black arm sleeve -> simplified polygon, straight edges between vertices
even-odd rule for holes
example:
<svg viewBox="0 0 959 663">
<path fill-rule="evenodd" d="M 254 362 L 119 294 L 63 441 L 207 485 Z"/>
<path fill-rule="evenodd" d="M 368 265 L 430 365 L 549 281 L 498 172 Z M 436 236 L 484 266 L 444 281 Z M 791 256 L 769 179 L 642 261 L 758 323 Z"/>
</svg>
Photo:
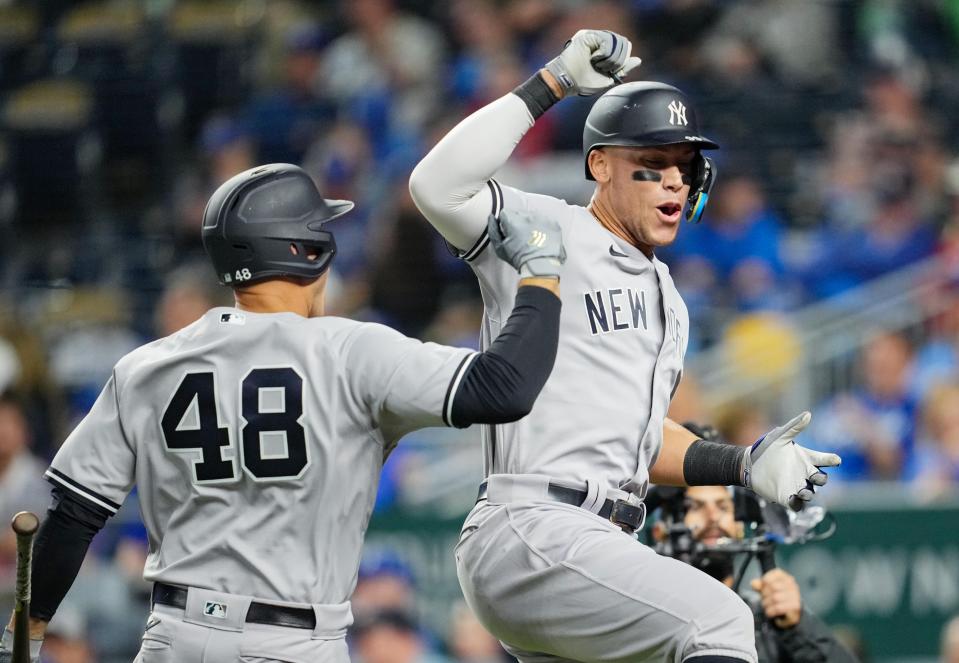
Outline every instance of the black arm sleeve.
<svg viewBox="0 0 959 663">
<path fill-rule="evenodd" d="M 51 619 L 74 581 L 84 559 L 90 543 L 95 535 L 104 525 L 110 514 L 104 509 L 55 485 L 53 489 L 53 502 L 44 521 L 39 529 L 34 542 L 32 564 L 32 595 L 29 616 L 47 621 Z"/>
<path fill-rule="evenodd" d="M 552 370 L 556 355 L 559 332 L 560 299 L 547 289 L 535 286 L 523 286 L 518 290 L 513 310 L 504 327 L 489 349 L 477 356 L 465 374 L 453 400 L 451 422 L 460 428 L 475 423 L 503 423 L 517 420 L 528 414 Z"/>
</svg>

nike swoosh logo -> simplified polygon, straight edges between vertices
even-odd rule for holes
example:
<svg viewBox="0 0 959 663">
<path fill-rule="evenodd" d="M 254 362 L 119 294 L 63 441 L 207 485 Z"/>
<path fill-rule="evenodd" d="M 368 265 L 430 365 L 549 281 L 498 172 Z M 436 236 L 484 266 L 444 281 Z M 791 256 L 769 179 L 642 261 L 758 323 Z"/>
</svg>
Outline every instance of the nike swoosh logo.
<svg viewBox="0 0 959 663">
<path fill-rule="evenodd" d="M 614 257 L 619 257 L 628 258 L 628 255 L 617 250 L 614 245 L 610 245 L 609 250 L 609 254 Z"/>
</svg>

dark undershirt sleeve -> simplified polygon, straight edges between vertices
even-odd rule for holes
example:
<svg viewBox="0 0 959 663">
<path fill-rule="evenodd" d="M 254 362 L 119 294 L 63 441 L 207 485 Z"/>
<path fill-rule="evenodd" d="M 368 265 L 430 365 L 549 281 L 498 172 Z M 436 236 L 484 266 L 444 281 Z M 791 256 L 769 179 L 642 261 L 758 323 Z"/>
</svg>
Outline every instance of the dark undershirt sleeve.
<svg viewBox="0 0 959 663">
<path fill-rule="evenodd" d="M 453 400 L 451 422 L 459 428 L 476 423 L 504 423 L 518 420 L 530 412 L 536 399 L 552 371 L 558 343 L 561 300 L 549 290 L 535 286 L 523 286 L 518 290 L 513 310 L 501 332 L 486 351 L 477 356 L 463 377 Z"/>
<path fill-rule="evenodd" d="M 82 564 L 91 541 L 96 534 L 104 525 L 110 514 L 107 510 L 56 486 L 53 489 L 53 502 L 37 533 L 33 548 L 32 569 L 32 595 L 29 616 L 47 621 L 52 618 L 67 592 L 72 585 Z"/>
</svg>

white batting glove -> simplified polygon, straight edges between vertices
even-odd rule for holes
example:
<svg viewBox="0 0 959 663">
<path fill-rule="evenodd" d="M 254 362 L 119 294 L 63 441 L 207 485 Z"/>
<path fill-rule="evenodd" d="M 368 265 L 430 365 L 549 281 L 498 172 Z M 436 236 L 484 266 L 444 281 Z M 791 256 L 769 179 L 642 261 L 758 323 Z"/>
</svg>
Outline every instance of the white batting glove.
<svg viewBox="0 0 959 663">
<path fill-rule="evenodd" d="M 13 632 L 6 626 L 0 639 L 0 663 L 9 663 L 12 661 L 13 639 Z M 29 642 L 29 654 L 31 663 L 39 663 L 40 650 L 42 643 L 42 639 L 35 639 L 31 638 Z"/>
<path fill-rule="evenodd" d="M 546 68 L 564 89 L 565 94 L 591 95 L 604 90 L 617 83 L 633 69 L 641 64 L 641 58 L 631 56 L 631 42 L 621 35 L 606 30 L 580 30 L 570 40 L 561 54 L 546 64 Z"/>
<path fill-rule="evenodd" d="M 488 231 L 491 243 L 497 256 L 518 270 L 522 278 L 532 277 L 559 278 L 562 266 L 566 259 L 566 252 L 563 244 L 561 227 L 555 219 L 547 215 L 520 210 L 502 209 L 498 218 L 492 215 L 488 216 Z"/>
<path fill-rule="evenodd" d="M 797 416 L 788 423 L 769 432 L 744 452 L 744 484 L 766 500 L 783 505 L 799 512 L 812 497 L 816 486 L 824 486 L 828 477 L 820 468 L 840 466 L 841 460 L 838 455 L 810 450 L 795 443 L 794 439 L 810 422 L 811 414 L 807 411 Z"/>
</svg>

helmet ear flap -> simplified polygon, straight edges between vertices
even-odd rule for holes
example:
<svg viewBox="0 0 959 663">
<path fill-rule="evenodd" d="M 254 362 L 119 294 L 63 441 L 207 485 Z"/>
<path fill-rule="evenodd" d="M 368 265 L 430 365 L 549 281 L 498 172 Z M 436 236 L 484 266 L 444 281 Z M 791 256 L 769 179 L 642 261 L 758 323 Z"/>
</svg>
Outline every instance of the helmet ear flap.
<svg viewBox="0 0 959 663">
<path fill-rule="evenodd" d="M 696 158 L 694 166 L 694 172 L 688 196 L 685 217 L 689 223 L 698 223 L 701 219 L 703 213 L 716 177 L 716 168 L 713 160 L 699 153 Z"/>
<path fill-rule="evenodd" d="M 312 263 L 320 274 L 326 271 L 329 267 L 337 251 L 336 241 L 332 233 L 324 231 L 317 231 L 317 233 L 322 239 L 319 241 L 313 240 L 303 243 L 303 247 L 307 252 L 311 249 L 318 251 L 317 257 Z"/>
</svg>

